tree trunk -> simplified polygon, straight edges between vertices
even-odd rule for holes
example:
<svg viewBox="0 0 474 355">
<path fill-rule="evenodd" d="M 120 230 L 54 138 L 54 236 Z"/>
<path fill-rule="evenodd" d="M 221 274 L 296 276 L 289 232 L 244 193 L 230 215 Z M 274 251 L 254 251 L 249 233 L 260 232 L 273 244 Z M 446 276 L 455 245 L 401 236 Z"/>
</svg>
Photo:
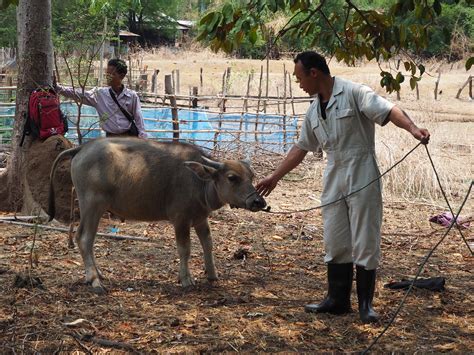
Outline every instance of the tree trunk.
<svg viewBox="0 0 474 355">
<path fill-rule="evenodd" d="M 0 178 L 0 186 L 6 187 L 0 190 L 0 208 L 4 210 L 35 212 L 38 206 L 33 199 L 26 178 L 26 157 L 32 141 L 26 137 L 23 147 L 19 147 L 27 112 L 29 95 L 31 91 L 41 86 L 51 85 L 53 66 L 51 28 L 51 0 L 20 0 L 17 9 L 18 63 L 18 79 L 16 103 L 16 111 L 12 141 L 12 154 L 5 173 Z"/>
</svg>

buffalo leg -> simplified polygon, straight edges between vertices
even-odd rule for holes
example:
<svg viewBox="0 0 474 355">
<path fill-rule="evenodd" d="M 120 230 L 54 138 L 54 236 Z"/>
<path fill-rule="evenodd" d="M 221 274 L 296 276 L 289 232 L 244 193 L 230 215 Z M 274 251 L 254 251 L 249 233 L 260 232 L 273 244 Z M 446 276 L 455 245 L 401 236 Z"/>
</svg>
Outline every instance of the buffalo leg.
<svg viewBox="0 0 474 355">
<path fill-rule="evenodd" d="M 207 219 L 205 221 L 199 224 L 194 227 L 197 234 L 199 238 L 203 250 L 206 274 L 209 281 L 215 281 L 218 279 L 213 257 L 212 251 L 213 247 L 212 238 L 211 238 L 209 225 Z"/>
<path fill-rule="evenodd" d="M 100 282 L 101 275 L 97 268 L 93 248 L 96 234 L 100 218 L 102 214 L 95 208 L 88 206 L 85 208 L 81 208 L 81 217 L 79 227 L 77 232 L 76 239 L 85 266 L 86 276 L 86 283 L 90 283 L 96 292 L 100 293 L 105 291 Z"/>
<path fill-rule="evenodd" d="M 194 281 L 190 272 L 188 263 L 190 255 L 190 249 L 191 245 L 190 238 L 190 225 L 181 223 L 180 224 L 174 224 L 177 246 L 177 248 L 180 261 L 179 280 L 182 286 L 186 287 L 194 285 Z"/>
</svg>

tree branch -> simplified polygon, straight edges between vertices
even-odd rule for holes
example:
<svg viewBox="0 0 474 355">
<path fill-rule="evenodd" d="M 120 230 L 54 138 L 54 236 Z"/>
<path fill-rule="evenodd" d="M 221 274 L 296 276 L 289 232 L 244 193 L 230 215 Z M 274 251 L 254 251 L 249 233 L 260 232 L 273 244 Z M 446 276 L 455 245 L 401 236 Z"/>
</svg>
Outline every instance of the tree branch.
<svg viewBox="0 0 474 355">
<path fill-rule="evenodd" d="M 304 12 L 305 11 L 301 10 L 295 13 L 288 21 L 285 25 L 278 33 L 271 45 L 271 47 L 274 46 L 278 39 L 291 30 L 299 28 L 303 24 L 308 21 L 314 16 L 316 12 L 320 11 L 325 2 L 325 0 L 321 0 L 320 4 L 313 10 L 309 11 L 309 13 L 307 17 L 293 25 L 287 28 L 286 28 L 293 20 L 296 16 Z"/>
<path fill-rule="evenodd" d="M 335 28 L 334 28 L 329 20 L 322 10 L 320 9 L 321 10 L 317 10 L 320 12 L 324 19 L 327 23 L 339 41 L 341 45 L 344 49 L 347 49 L 344 44 L 344 43 L 338 34 Z"/>
</svg>

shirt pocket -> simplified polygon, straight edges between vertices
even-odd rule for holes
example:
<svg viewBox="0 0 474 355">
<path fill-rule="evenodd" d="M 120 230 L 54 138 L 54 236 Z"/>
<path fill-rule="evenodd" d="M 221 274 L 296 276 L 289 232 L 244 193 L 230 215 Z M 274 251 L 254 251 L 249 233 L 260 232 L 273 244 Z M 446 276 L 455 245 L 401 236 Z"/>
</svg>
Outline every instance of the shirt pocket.
<svg viewBox="0 0 474 355">
<path fill-rule="evenodd" d="M 349 108 L 347 109 L 341 109 L 336 112 L 335 121 L 337 138 L 340 143 L 341 139 L 348 138 L 346 135 L 351 134 L 354 128 L 355 113 L 354 109 Z"/>
</svg>

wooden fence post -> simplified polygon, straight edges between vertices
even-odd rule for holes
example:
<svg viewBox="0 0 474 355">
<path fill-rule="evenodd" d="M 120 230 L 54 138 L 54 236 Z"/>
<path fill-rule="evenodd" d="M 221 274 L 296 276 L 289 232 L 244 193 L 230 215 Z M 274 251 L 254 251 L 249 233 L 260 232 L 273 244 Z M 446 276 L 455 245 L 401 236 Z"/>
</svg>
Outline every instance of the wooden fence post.
<svg viewBox="0 0 474 355">
<path fill-rule="evenodd" d="M 151 90 L 153 93 L 157 93 L 158 89 L 157 81 L 157 77 L 160 71 L 159 69 L 155 69 L 152 78 L 152 85 Z"/>
<path fill-rule="evenodd" d="M 193 95 L 192 104 L 192 108 L 194 108 L 194 109 L 198 107 L 198 97 L 197 99 L 198 91 L 198 86 L 197 88 L 196 86 L 192 88 L 192 97 Z"/>
<path fill-rule="evenodd" d="M 467 84 L 469 84 L 469 96 L 472 100 L 472 78 L 474 77 L 470 76 L 469 76 L 467 80 L 463 85 L 458 91 L 456 97 L 458 99 L 460 98 L 460 94 Z"/>
<path fill-rule="evenodd" d="M 290 95 L 292 108 L 292 113 L 294 117 L 295 115 L 295 111 L 294 100 L 292 90 L 292 81 L 290 72 L 288 72 L 289 91 Z"/>
<path fill-rule="evenodd" d="M 439 69 L 438 73 L 438 77 L 436 82 L 435 83 L 434 96 L 435 100 L 437 100 L 438 92 L 438 87 L 441 75 L 441 69 Z"/>
<path fill-rule="evenodd" d="M 203 90 L 203 69 L 201 66 L 200 71 L 200 90 L 199 90 L 201 93 L 202 96 Z"/>
<path fill-rule="evenodd" d="M 179 69 L 176 69 L 176 85 L 175 94 L 179 94 L 180 92 L 180 73 Z"/>
<path fill-rule="evenodd" d="M 173 141 L 178 141 L 179 139 L 179 123 L 177 106 L 176 102 L 176 98 L 173 91 L 172 83 L 172 79 L 171 75 L 165 75 L 165 95 L 169 95 L 171 107 L 172 116 L 173 132 Z"/>
<path fill-rule="evenodd" d="M 172 70 L 172 74 L 171 75 L 172 79 L 171 83 L 172 87 L 172 91 L 174 95 L 176 92 L 176 85 L 175 74 L 175 70 Z"/>
<path fill-rule="evenodd" d="M 255 121 L 255 141 L 258 142 L 258 133 L 259 115 L 262 91 L 262 86 L 263 70 L 263 66 L 262 64 L 260 73 L 259 84 L 258 97 L 256 114 Z"/>
</svg>

